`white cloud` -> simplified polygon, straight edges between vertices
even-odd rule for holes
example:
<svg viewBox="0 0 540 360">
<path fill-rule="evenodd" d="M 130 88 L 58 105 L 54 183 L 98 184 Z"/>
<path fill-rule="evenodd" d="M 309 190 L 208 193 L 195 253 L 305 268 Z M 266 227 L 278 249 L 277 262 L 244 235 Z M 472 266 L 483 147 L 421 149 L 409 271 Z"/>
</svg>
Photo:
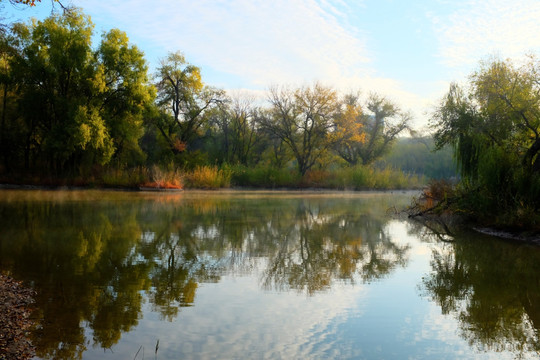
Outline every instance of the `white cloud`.
<svg viewBox="0 0 540 360">
<path fill-rule="evenodd" d="M 527 52 L 540 49 L 540 2 L 536 0 L 472 0 L 464 3 L 448 15 L 431 16 L 434 25 L 440 42 L 439 54 L 445 64 L 454 67 L 475 65 L 480 60 L 490 55 L 496 55 L 506 58 L 514 58 L 523 56 Z"/>
<path fill-rule="evenodd" d="M 115 20 L 124 31 L 138 39 L 145 39 L 167 51 L 181 50 L 198 65 L 243 78 L 253 85 L 262 87 L 274 82 L 296 82 L 318 78 L 326 78 L 367 72 L 366 65 L 369 60 L 369 54 L 361 38 L 341 25 L 339 18 L 345 16 L 332 2 L 326 1 L 321 4 L 314 0 L 279 0 L 270 2 L 246 0 L 228 1 L 217 1 L 203 0 L 195 2 L 189 1 L 136 1 L 126 2 L 114 0 L 106 2 L 82 1 L 84 8 L 94 14 L 107 14 Z"/>
<path fill-rule="evenodd" d="M 81 4 L 99 26 L 110 24 L 127 32 L 131 39 L 146 52 L 148 61 L 155 63 L 169 51 L 182 50 L 189 61 L 202 68 L 205 79 L 209 84 L 229 89 L 240 88 L 262 90 L 273 84 L 299 86 L 316 80 L 344 91 L 361 89 L 364 93 L 378 92 L 394 100 L 404 108 L 412 110 L 419 124 L 425 123 L 424 116 L 426 108 L 432 101 L 417 94 L 401 82 L 378 76 L 376 56 L 367 46 L 368 41 L 372 41 L 363 30 L 350 24 L 351 6 L 344 0 L 288 0 L 264 1 L 242 0 L 157 1 L 135 0 L 128 2 L 118 0 L 100 1 L 80 0 Z M 205 74 L 211 74 L 219 79 L 214 81 Z"/>
</svg>

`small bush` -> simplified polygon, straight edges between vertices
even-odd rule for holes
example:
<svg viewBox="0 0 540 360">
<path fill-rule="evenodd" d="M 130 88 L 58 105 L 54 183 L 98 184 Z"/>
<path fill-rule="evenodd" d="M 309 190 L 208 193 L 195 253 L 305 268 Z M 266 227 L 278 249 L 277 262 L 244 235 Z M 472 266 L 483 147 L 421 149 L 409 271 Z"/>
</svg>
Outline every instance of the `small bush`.
<svg viewBox="0 0 540 360">
<path fill-rule="evenodd" d="M 151 181 L 147 182 L 141 183 L 143 187 L 147 187 L 163 189 L 183 189 L 183 177 L 178 170 L 174 170 L 170 169 L 169 170 L 165 170 L 157 166 L 153 166 L 151 173 Z"/>
<path fill-rule="evenodd" d="M 228 169 L 220 169 L 216 166 L 197 166 L 195 169 L 185 174 L 186 187 L 204 189 L 214 189 L 230 187 L 232 172 Z"/>
</svg>

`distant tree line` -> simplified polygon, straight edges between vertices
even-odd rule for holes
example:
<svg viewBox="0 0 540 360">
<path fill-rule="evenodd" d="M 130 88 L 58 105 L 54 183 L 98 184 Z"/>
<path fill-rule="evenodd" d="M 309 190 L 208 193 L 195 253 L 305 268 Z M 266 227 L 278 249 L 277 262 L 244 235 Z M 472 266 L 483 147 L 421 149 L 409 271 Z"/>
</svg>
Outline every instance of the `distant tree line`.
<svg viewBox="0 0 540 360">
<path fill-rule="evenodd" d="M 63 176 L 85 173 L 104 167 L 127 168 L 139 166 L 159 165 L 187 169 L 206 164 L 221 165 L 267 166 L 276 168 L 293 167 L 302 175 L 314 168 L 322 168 L 338 164 L 345 166 L 370 165 L 389 152 L 398 137 L 410 130 L 411 115 L 383 96 L 373 93 L 363 102 L 357 93 L 341 95 L 334 89 L 318 83 L 298 88 L 276 86 L 269 88 L 266 106 L 245 94 L 230 95 L 203 82 L 200 68 L 188 62 L 181 52 L 170 53 L 162 59 L 155 74 L 150 76 L 143 52 L 131 43 L 124 32 L 114 29 L 103 34 L 98 44 L 93 44 L 94 26 L 89 17 L 76 8 L 61 14 L 53 14 L 45 20 L 14 24 L 2 33 L 0 41 L 0 170 L 4 173 L 33 173 Z"/>
<path fill-rule="evenodd" d="M 388 166 L 409 173 L 424 175 L 429 179 L 457 179 L 458 173 L 451 146 L 445 146 L 437 151 L 433 138 L 428 136 L 422 137 L 403 137 L 398 139 L 387 155 L 376 161 L 375 165 L 382 167 Z"/>
</svg>

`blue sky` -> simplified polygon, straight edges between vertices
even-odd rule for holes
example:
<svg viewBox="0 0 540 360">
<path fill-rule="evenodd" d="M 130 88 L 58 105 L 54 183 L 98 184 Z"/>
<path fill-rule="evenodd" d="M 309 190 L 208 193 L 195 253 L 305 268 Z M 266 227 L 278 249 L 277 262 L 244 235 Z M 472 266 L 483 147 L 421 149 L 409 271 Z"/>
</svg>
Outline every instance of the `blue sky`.
<svg viewBox="0 0 540 360">
<path fill-rule="evenodd" d="M 144 51 L 152 69 L 168 52 L 181 50 L 190 62 L 202 68 L 203 79 L 207 84 L 229 90 L 252 92 L 262 97 L 270 85 L 302 86 L 317 81 L 335 87 L 344 92 L 360 90 L 366 96 L 372 91 L 386 96 L 414 114 L 416 128 L 425 127 L 430 112 L 448 88 L 450 81 L 464 82 L 469 74 L 477 68 L 479 61 L 493 55 L 518 61 L 528 53 L 540 55 L 540 0 L 534 0 L 308 0 L 102 0 L 71 0 L 71 4 L 83 8 L 95 24 L 97 34 L 115 27 L 126 32 L 132 42 Z M 47 0 L 36 7 L 19 12 L 6 3 L 5 8 L 12 15 L 11 19 L 43 18 L 50 13 L 51 7 Z"/>
</svg>

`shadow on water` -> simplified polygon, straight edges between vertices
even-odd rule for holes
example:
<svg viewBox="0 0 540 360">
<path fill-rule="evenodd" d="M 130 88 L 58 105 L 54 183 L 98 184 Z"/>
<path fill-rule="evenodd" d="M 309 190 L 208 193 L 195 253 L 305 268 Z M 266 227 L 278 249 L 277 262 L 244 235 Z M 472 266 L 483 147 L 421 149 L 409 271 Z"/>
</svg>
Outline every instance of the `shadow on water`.
<svg viewBox="0 0 540 360">
<path fill-rule="evenodd" d="M 507 351 L 514 353 L 517 358 L 535 353 L 540 356 L 540 247 L 511 241 L 503 240 L 472 232 L 459 233 L 449 238 L 442 230 L 434 231 L 418 224 L 412 224 L 411 232 L 418 235 L 421 240 L 434 244 L 430 261 L 431 272 L 424 276 L 419 287 L 423 296 L 427 296 L 439 306 L 443 314 L 453 316 L 459 323 L 461 337 L 480 351 L 500 352 Z"/>
</svg>

